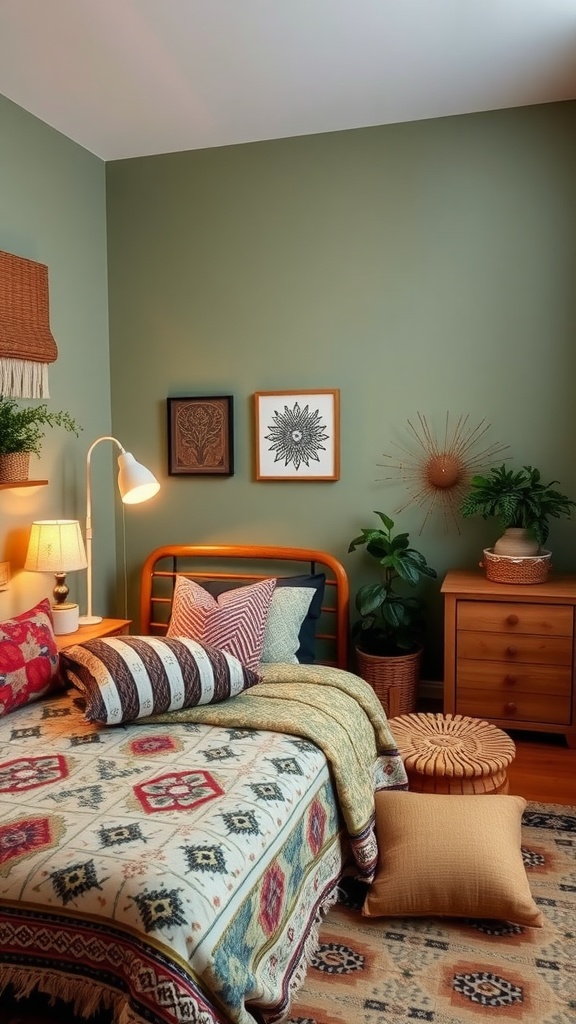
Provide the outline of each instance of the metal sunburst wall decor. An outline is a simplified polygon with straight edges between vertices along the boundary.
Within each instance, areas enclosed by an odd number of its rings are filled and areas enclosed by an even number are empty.
[[[385,453],[382,457],[388,461],[377,465],[390,469],[392,474],[378,479],[385,480],[400,479],[405,483],[409,496],[408,500],[394,511],[397,515],[412,503],[424,509],[425,513],[419,532],[422,533],[431,514],[438,510],[443,517],[446,531],[452,523],[460,533],[457,511],[468,488],[471,477],[477,472],[496,463],[501,455],[509,446],[496,442],[480,447],[490,426],[484,418],[474,426],[469,424],[469,415],[460,415],[454,424],[450,425],[450,415],[447,411],[442,439],[438,439],[425,416],[417,412],[418,426],[408,420],[407,425],[411,441],[410,448],[394,443],[402,454],[399,458]]]

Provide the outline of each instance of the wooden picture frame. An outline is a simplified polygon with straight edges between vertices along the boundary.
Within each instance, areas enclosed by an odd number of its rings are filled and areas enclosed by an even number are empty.
[[[255,440],[255,475],[257,481],[337,481],[340,477],[340,393],[338,389],[289,390],[257,392],[254,396]]]
[[[167,402],[168,426],[168,475],[209,475],[232,476],[234,471],[233,418],[233,395],[212,396],[168,397]]]

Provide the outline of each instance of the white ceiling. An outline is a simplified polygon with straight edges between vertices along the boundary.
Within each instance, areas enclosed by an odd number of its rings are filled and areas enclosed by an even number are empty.
[[[0,0],[0,92],[104,160],[194,149],[576,98],[576,0]]]

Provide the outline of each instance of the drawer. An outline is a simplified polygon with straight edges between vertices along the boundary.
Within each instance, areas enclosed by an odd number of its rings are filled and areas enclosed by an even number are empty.
[[[527,663],[572,666],[572,638],[560,636],[531,636],[520,634],[514,636],[504,633],[496,633],[459,630],[457,634],[457,658],[503,661],[508,663],[527,662]]]
[[[521,663],[512,666],[509,662],[487,661],[469,661],[461,658],[457,663],[457,685],[466,689],[491,690],[507,696],[507,700],[513,700],[516,693],[533,693],[547,696],[551,694],[570,697],[572,682],[570,667]]]
[[[486,719],[496,719],[506,721],[512,726],[514,722],[528,722],[567,725],[571,725],[571,698],[550,694],[541,694],[519,693],[512,695],[506,695],[481,689],[458,688],[456,700],[456,713]]]
[[[557,605],[470,601],[460,600],[457,605],[457,628],[478,631],[571,637],[573,633],[573,609],[571,605]]]

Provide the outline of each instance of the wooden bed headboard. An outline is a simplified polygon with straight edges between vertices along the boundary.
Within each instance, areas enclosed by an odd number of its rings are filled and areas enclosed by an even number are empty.
[[[143,635],[162,634],[166,632],[170,615],[173,592],[177,574],[191,577],[199,582],[203,580],[241,581],[247,584],[272,576],[286,576],[321,572],[326,574],[325,595],[317,633],[318,661],[348,669],[349,585],[346,571],[338,560],[328,553],[311,549],[252,545],[167,545],[153,550],[143,565],[141,577],[141,631]]]

